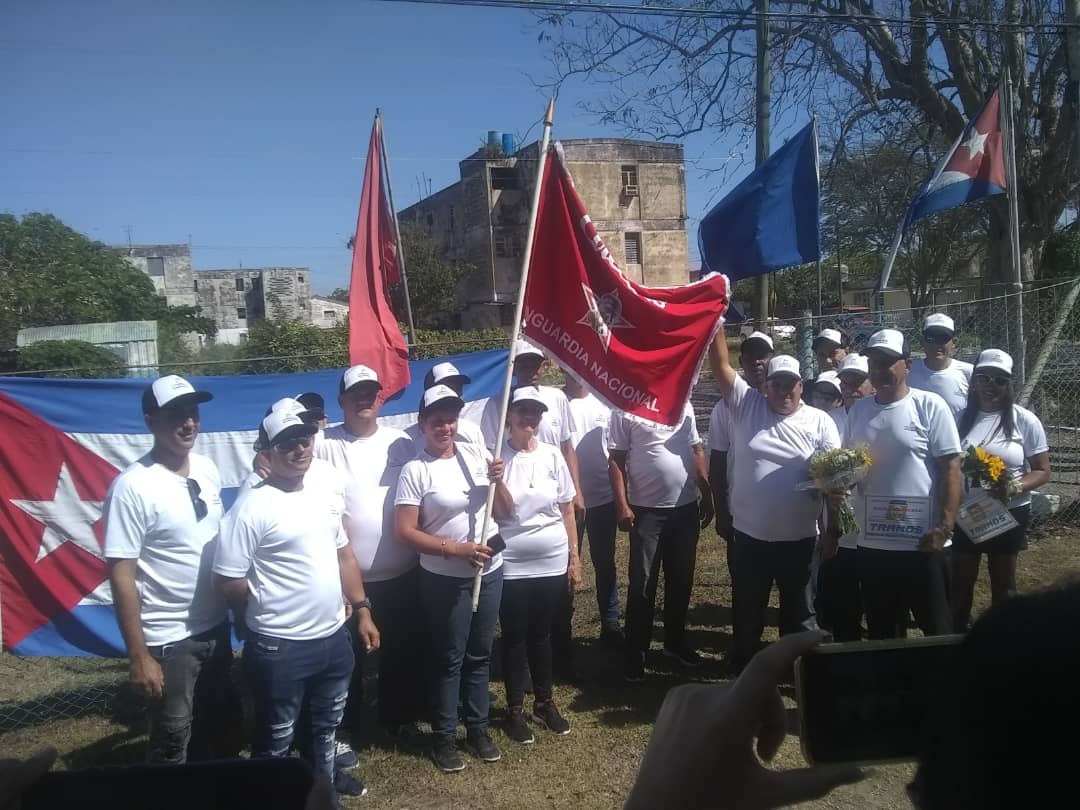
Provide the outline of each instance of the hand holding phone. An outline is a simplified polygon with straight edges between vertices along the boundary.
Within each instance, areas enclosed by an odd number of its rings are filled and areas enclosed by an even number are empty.
[[[754,754],[754,748],[763,761],[773,760],[786,734],[785,709],[776,687],[797,658],[826,637],[820,631],[787,635],[754,657],[734,684],[685,684],[669,691],[662,705],[633,790],[626,805],[631,810],[660,807],[675,810],[717,806],[740,810],[763,810],[821,797],[838,785],[859,781],[865,776],[860,769],[848,765],[816,767],[780,772],[763,767]]]

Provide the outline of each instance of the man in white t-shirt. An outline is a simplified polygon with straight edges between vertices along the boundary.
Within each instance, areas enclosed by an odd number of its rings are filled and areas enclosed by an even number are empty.
[[[792,356],[776,355],[769,361],[764,392],[753,389],[730,366],[726,341],[721,335],[713,343],[709,354],[714,376],[731,411],[734,427],[732,442],[736,448],[731,493],[734,526],[732,599],[733,633],[730,666],[740,672],[759,649],[770,592],[775,582],[779,595],[780,609],[779,628],[781,635],[812,628],[812,614],[807,591],[821,505],[820,500],[796,489],[809,479],[809,459],[815,452],[836,449],[841,445],[834,423],[826,413],[802,402],[803,385],[798,361]]]
[[[870,639],[903,637],[909,609],[925,635],[950,633],[948,548],[950,544],[961,492],[960,443],[955,420],[944,400],[936,394],[909,387],[907,379],[912,363],[901,332],[886,328],[871,336],[865,351],[869,364],[869,377],[876,390],[875,396],[857,400],[849,413],[845,441],[846,446],[867,445],[872,461],[869,473],[851,496],[859,526],[857,564]],[[837,543],[831,537],[823,552],[828,558]]]
[[[316,425],[320,432],[325,430],[328,424],[328,420],[325,413],[325,401],[322,395],[316,392],[306,392],[299,395],[294,398],[303,408],[308,415],[308,421],[312,421]]]
[[[734,457],[731,442],[733,427],[730,409],[722,397],[717,401],[710,415],[708,445],[710,454],[709,473],[715,505],[717,534],[724,538],[727,548],[727,564],[730,577],[731,571],[731,541],[733,534],[729,497],[731,475],[734,465]],[[740,367],[747,384],[755,390],[764,386],[768,363],[773,354],[774,345],[771,337],[761,332],[752,332],[741,342],[739,350]]]
[[[577,523],[579,552],[584,534],[588,533],[589,551],[595,572],[596,596],[601,625],[601,639],[620,644],[623,636],[619,622],[620,608],[615,565],[615,550],[617,523],[614,500],[608,468],[608,438],[611,409],[583,387],[578,380],[564,371],[566,392],[576,428],[574,441],[585,505],[584,520]]]
[[[686,617],[692,590],[700,528],[713,520],[713,507],[703,444],[698,434],[693,409],[687,401],[681,421],[673,428],[613,410],[609,430],[610,472],[619,528],[630,532],[629,580],[626,613],[625,678],[632,683],[644,679],[645,658],[651,641],[656,590],[662,561],[665,580],[664,603],[664,653],[687,666],[699,666],[703,660],[685,639]]]
[[[973,367],[968,363],[954,359],[957,346],[954,320],[943,313],[932,313],[925,319],[922,333],[925,359],[913,361],[907,383],[910,387],[938,394],[945,400],[955,418],[966,408]]]
[[[816,616],[819,626],[829,631],[838,643],[861,640],[863,611],[857,569],[857,533],[850,533],[838,539],[836,552],[827,559],[822,559],[817,573]],[[872,397],[875,392],[869,377],[868,361],[864,355],[848,354],[841,363],[837,372],[842,396],[842,406],[828,412],[835,422],[842,444],[846,433],[848,413],[853,404],[864,397]]]
[[[245,638],[243,664],[255,703],[255,737],[251,753],[256,757],[288,757],[294,738],[318,777],[333,782],[336,734],[344,709],[355,658],[346,628],[346,602],[358,616],[358,638],[366,652],[379,648],[379,639],[359,568],[343,525],[346,484],[341,474],[326,466],[312,467],[313,436],[317,429],[289,410],[277,410],[263,420],[260,439],[270,453],[270,474],[237,502],[222,521],[220,538],[213,564],[216,585],[227,598]],[[299,727],[302,707],[306,721]]]
[[[151,451],[128,467],[113,481],[104,504],[105,550],[117,618],[130,660],[130,677],[135,691],[149,699],[149,762],[175,764],[188,760],[233,756],[239,751],[231,724],[239,722],[239,700],[228,684],[232,655],[225,602],[211,586],[210,570],[222,509],[219,471],[210,459],[192,451],[200,428],[199,405],[213,398],[209,392],[195,390],[187,380],[171,374],[155,380],[142,394],[143,417],[154,439]]]
[[[837,369],[842,361],[847,355],[847,341],[843,333],[836,329],[826,328],[821,330],[812,342],[812,348],[814,352],[817,365],[818,373]]]
[[[470,378],[458,370],[456,366],[449,362],[441,362],[434,365],[426,374],[424,380],[424,392],[436,385],[446,385],[460,397],[464,397],[464,387],[471,382]],[[476,444],[482,447],[487,445],[483,432],[478,424],[464,417],[459,417],[457,431],[454,437],[455,442],[464,442]],[[425,448],[425,440],[417,421],[405,429],[405,432],[415,444],[417,455]]]
[[[415,724],[422,716],[427,646],[422,637],[423,619],[416,597],[418,554],[395,539],[393,498],[402,468],[417,455],[415,446],[404,431],[378,424],[382,387],[374,370],[359,364],[348,369],[342,376],[338,401],[344,415],[344,423],[328,428],[314,450],[315,458],[329,462],[346,481],[344,526],[363,576],[366,593],[372,604],[372,616],[380,631],[381,641],[378,658],[378,717],[387,732],[393,736],[407,736],[415,742]],[[365,654],[357,645],[356,660],[344,722],[354,734],[360,732]]]

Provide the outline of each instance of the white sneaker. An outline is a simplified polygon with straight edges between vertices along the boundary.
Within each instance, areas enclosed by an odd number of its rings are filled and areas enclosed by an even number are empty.
[[[355,767],[359,764],[359,760],[358,756],[352,748],[345,742],[338,740],[335,746],[335,766],[336,770],[346,770]]]

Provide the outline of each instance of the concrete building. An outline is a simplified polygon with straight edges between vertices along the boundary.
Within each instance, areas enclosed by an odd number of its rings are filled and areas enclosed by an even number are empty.
[[[150,277],[158,294],[164,297],[168,306],[195,306],[197,302],[193,282],[193,273],[190,247],[186,244],[174,245],[136,245],[115,247],[114,250],[132,264]]]
[[[513,317],[539,149],[537,142],[512,152],[496,139],[459,163],[460,180],[400,212],[401,223],[413,223],[426,231],[446,258],[473,264],[478,269],[459,289],[460,327],[477,328],[508,324]],[[602,239],[628,277],[651,286],[671,286],[688,283],[684,152],[682,145],[623,139],[576,139],[561,142],[576,188]]]
[[[198,303],[204,315],[213,319],[218,327],[217,343],[235,343],[245,340],[250,325],[264,319],[296,319],[309,320],[310,274],[306,267],[273,267],[269,268],[197,270],[193,279]]]
[[[310,308],[309,320],[312,325],[321,328],[331,328],[347,322],[349,311],[348,303],[322,296],[313,295],[310,299],[309,310]]]

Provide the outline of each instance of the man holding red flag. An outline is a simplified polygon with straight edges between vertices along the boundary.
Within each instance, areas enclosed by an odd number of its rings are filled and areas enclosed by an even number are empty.
[[[383,189],[382,155],[379,118],[375,119],[369,148],[353,249],[349,304],[349,365],[363,365],[375,370],[388,398],[409,385],[408,349],[388,300],[387,287],[401,280],[397,243],[392,212]]]

